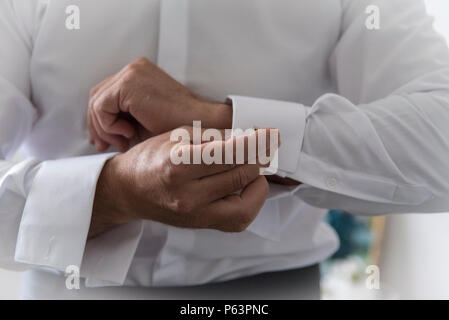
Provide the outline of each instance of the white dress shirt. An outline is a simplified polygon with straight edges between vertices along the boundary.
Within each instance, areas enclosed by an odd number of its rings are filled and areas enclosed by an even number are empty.
[[[436,212],[449,210],[449,52],[444,40],[435,33],[422,1],[395,0],[132,0],[1,0],[0,5],[0,155],[0,253],[0,267],[16,269],[39,269],[63,273],[68,265],[80,266],[88,287],[109,286],[158,286],[189,285],[236,278],[261,272],[296,268],[316,263],[330,255],[339,246],[335,233],[322,220],[327,208],[341,209],[360,214],[386,214],[392,212]],[[217,101],[233,100],[234,113],[233,126],[244,129],[255,126],[280,128],[282,143],[279,153],[280,174],[304,182],[299,188],[271,185],[271,196],[248,231],[237,234],[208,230],[190,230],[171,227],[149,221],[129,223],[86,242],[97,179],[104,163],[113,153],[98,154],[89,144],[86,117],[89,89],[140,56],[146,56],[198,94]],[[65,26],[68,5],[78,5],[81,15],[80,30],[68,30]],[[375,4],[380,8],[380,30],[366,28],[367,6]],[[20,148],[27,158],[19,163],[8,160]],[[38,285],[48,286],[48,281],[35,279]]]

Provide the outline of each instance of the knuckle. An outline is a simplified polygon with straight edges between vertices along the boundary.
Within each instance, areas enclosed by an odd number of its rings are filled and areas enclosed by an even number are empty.
[[[134,67],[129,66],[122,76],[120,80],[120,86],[122,87],[126,87],[132,83],[135,77],[136,73],[136,71]]]
[[[136,63],[132,63],[125,67],[125,69],[121,77],[122,83],[124,83],[126,84],[133,80],[136,76],[136,75],[139,71],[139,67]]]
[[[173,212],[181,214],[187,214],[191,213],[194,209],[195,207],[194,203],[190,197],[186,196],[175,196],[172,200],[169,205],[169,207]]]
[[[130,73],[133,74],[139,71],[142,67],[143,66],[149,65],[151,63],[148,58],[144,57],[140,57],[131,63],[126,66],[125,69],[126,73]]]
[[[164,164],[165,170],[164,175],[167,183],[170,185],[175,184],[179,180],[180,176],[180,170],[179,166],[176,166],[172,164],[169,160],[167,160],[165,166]]]
[[[148,58],[144,57],[141,57],[139,58],[135,61],[137,65],[138,64],[149,64],[150,62]]]
[[[96,100],[92,101],[92,109],[97,112],[101,110],[103,103],[102,104],[102,99],[94,99]]]
[[[94,96],[96,92],[95,87],[93,89],[92,87],[89,91],[89,97],[93,97]]]
[[[126,72],[130,72],[131,73],[137,70],[138,68],[138,62],[136,62],[139,60],[134,61],[126,66],[125,69]]]
[[[88,103],[88,107],[89,109],[93,109],[94,102],[96,101],[96,97],[94,96],[90,96],[89,99]]]

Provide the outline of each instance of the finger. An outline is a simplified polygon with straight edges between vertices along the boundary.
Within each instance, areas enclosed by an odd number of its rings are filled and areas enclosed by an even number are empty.
[[[198,145],[185,145],[179,147],[181,154],[190,153],[190,162],[196,166],[188,166],[189,174],[194,178],[201,178],[230,170],[238,165],[249,164],[258,164],[265,167],[269,165],[279,145],[279,132],[275,129],[267,129],[253,132],[250,136],[240,136],[224,141],[215,141]],[[274,145],[271,145],[274,138]],[[177,149],[173,152],[179,152]]]
[[[100,139],[117,148],[120,152],[124,152],[125,151],[129,148],[129,141],[121,136],[107,134],[101,127],[98,121],[98,119],[94,113],[92,118],[92,122],[97,134],[100,138]]]
[[[109,144],[108,144],[102,140],[101,139],[98,135],[95,128],[94,127],[93,121],[94,121],[93,115],[91,109],[88,109],[88,127],[90,134],[90,139],[89,139],[91,144],[95,145],[95,146],[99,152],[102,152],[109,148]]]
[[[91,120],[92,126],[95,133],[94,136],[94,141],[96,149],[100,152],[102,152],[106,150],[110,147],[110,144],[103,140],[98,133],[96,126],[95,116],[93,115],[92,114]]]
[[[111,81],[114,77],[115,76],[110,76],[103,80],[95,86],[90,90],[90,96],[91,98],[95,96],[98,91],[107,83]]]
[[[89,106],[96,113],[99,123],[107,134],[121,135],[129,139],[135,135],[135,130],[133,125],[129,122],[120,118],[120,103],[119,98],[120,94],[120,78],[116,75],[105,80],[92,90],[93,95],[91,97]]]
[[[101,152],[109,148],[109,144],[101,139],[95,128],[94,124],[94,120],[93,106],[98,97],[98,94],[102,92],[108,88],[109,84],[115,81],[114,76],[110,76],[102,81],[93,88],[91,89],[90,94],[88,109],[88,127],[91,135],[90,140],[91,143],[95,144],[96,148]]]
[[[108,134],[115,135],[120,135],[130,140],[135,134],[135,129],[133,125],[129,122],[124,119],[120,118],[120,114],[119,99],[118,95],[119,89],[115,84],[112,87],[102,92],[100,96],[97,98],[93,104],[93,109],[97,117],[98,121],[104,132]]]
[[[203,221],[203,223],[211,228],[227,232],[240,232],[245,230],[255,218],[264,204],[268,195],[269,189],[267,181],[264,176],[260,176],[247,186],[240,195],[234,194],[217,201],[201,210],[210,213],[208,214],[204,214],[204,219],[210,219],[207,221]]]
[[[108,78],[104,80],[99,84],[91,90],[90,94],[89,105],[89,109],[94,109],[94,107],[97,103],[97,101],[102,95],[105,92],[113,85],[118,81],[118,79],[116,75]]]
[[[91,117],[91,113],[90,109],[88,109],[87,114],[87,126],[89,134],[89,143],[93,145],[95,142],[96,137],[96,133],[94,129],[93,128]]]
[[[211,176],[198,180],[194,186],[194,189],[198,191],[196,193],[199,197],[200,206],[223,198],[233,193],[243,189],[255,180],[260,176],[260,167],[257,165],[242,165],[226,172]]]
[[[114,121],[108,125],[103,124],[105,123],[100,123],[103,127],[107,133],[121,136],[127,139],[131,139],[136,135],[136,131],[134,126],[129,122],[123,119],[122,119],[118,116],[117,118],[116,116],[115,121]],[[100,119],[106,119],[102,117],[101,117]]]

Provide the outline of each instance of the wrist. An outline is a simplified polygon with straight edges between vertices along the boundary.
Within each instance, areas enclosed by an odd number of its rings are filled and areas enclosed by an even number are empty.
[[[120,184],[118,172],[118,161],[117,156],[108,160],[105,164],[97,182],[97,184],[92,213],[91,224],[89,232],[89,238],[93,237],[117,226],[128,222],[132,219],[126,216],[124,208],[126,208],[125,199],[122,192],[123,188]]]
[[[226,129],[232,127],[232,119],[233,111],[232,106],[222,103],[217,103],[203,100],[199,100],[193,107],[192,116],[194,114],[193,121],[200,120],[202,121],[202,127],[207,128]]]

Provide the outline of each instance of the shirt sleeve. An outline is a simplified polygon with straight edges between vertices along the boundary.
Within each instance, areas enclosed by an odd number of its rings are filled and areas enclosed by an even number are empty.
[[[287,139],[289,147],[278,154],[282,165],[282,157],[290,157],[292,162],[297,162],[296,170],[286,173],[288,177],[301,181],[303,185],[295,190],[295,194],[311,205],[324,208],[339,209],[361,214],[380,214],[408,212],[443,212],[449,210],[449,114],[449,51],[443,38],[434,31],[432,18],[427,15],[423,1],[393,0],[342,0],[341,36],[330,58],[329,67],[339,92],[322,95],[312,106],[295,105],[299,109],[306,108],[306,119],[303,127],[302,113],[297,115],[294,121],[278,122],[282,142]],[[257,111],[259,99],[236,101],[237,117],[253,118]],[[272,127],[271,117],[284,118],[284,108],[277,107],[285,103],[265,100],[264,105],[271,104],[271,111],[265,112],[264,125]],[[370,12],[367,8],[378,10],[381,28],[372,30],[366,24]],[[300,132],[290,136],[295,122],[299,123]],[[299,137],[294,147],[301,151],[291,151],[292,137]]]
[[[41,2],[28,0],[2,0],[0,4],[0,83],[0,267],[17,270],[42,267],[64,272],[68,266],[79,266],[83,276],[100,285],[104,282],[119,284],[123,283],[141,236],[143,223],[138,222],[123,226],[87,242],[87,239],[97,181],[104,164],[114,154],[106,154],[46,161],[39,161],[31,158],[18,162],[9,160],[30,132],[37,117],[36,111],[30,100],[30,84],[29,67],[32,50],[32,28]],[[104,270],[103,275],[98,272]]]

